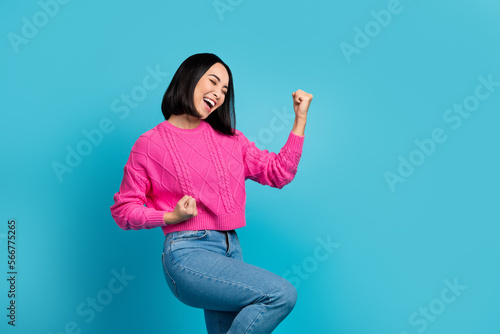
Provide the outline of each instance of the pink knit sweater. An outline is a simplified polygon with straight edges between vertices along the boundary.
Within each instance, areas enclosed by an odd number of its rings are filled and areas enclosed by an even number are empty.
[[[281,189],[294,179],[302,152],[304,136],[299,136],[290,131],[288,139],[278,154],[259,149],[239,131],[235,130],[237,137],[226,136],[215,130],[203,119],[195,129],[180,129],[166,120],[140,136],[133,146],[124,170],[124,176],[119,190],[114,196],[115,203],[111,206],[111,213],[117,224],[124,230],[134,230],[161,227],[164,234],[175,231],[208,229],[213,230],[231,230],[245,226],[245,205],[246,201],[245,180],[250,179],[262,184]],[[166,225],[163,220],[165,211],[173,211],[177,203],[185,195],[195,197],[198,215],[176,224]]]

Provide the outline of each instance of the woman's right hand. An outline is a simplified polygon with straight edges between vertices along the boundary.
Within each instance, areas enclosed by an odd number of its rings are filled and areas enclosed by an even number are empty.
[[[188,195],[184,195],[178,202],[175,207],[173,212],[166,213],[164,217],[164,221],[168,224],[175,224],[198,215],[195,198]],[[166,218],[167,214],[170,214],[170,218]]]

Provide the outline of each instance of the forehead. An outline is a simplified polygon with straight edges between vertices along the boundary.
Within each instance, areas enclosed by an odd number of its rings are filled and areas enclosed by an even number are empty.
[[[207,75],[214,74],[218,76],[221,80],[222,82],[227,84],[227,83],[229,80],[229,76],[227,71],[225,67],[220,63],[215,63],[215,64],[211,66],[207,72],[204,74]]]

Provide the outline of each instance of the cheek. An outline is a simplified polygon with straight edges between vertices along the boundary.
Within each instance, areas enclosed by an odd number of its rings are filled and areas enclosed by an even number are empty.
[[[223,94],[220,100],[220,105],[219,106],[223,105],[225,101],[225,97]]]

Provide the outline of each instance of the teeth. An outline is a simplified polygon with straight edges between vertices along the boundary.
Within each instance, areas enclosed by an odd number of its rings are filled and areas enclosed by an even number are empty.
[[[206,98],[204,98],[205,101],[210,104],[211,107],[214,107],[215,106],[215,102],[210,99]]]

